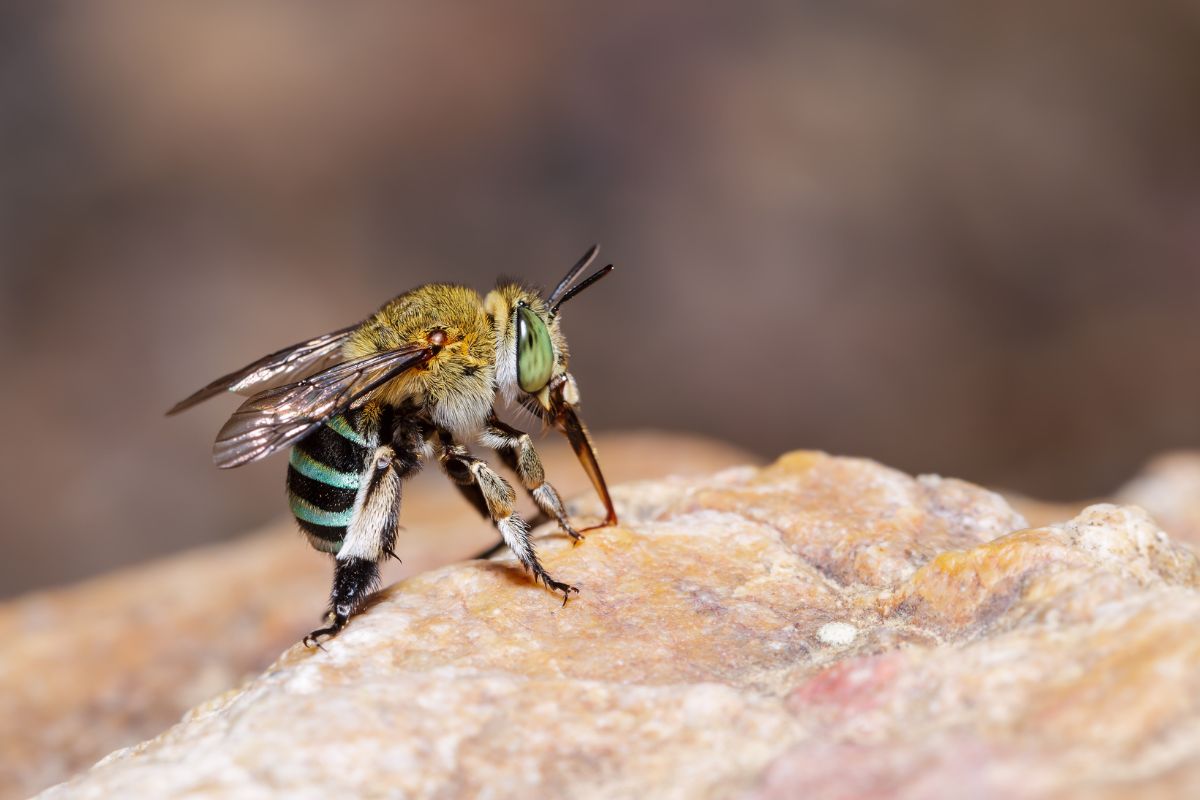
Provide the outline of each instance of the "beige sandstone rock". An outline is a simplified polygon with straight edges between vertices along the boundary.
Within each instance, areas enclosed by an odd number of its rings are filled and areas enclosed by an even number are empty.
[[[86,768],[114,749],[154,736],[178,721],[185,711],[258,673],[318,622],[331,577],[330,563],[307,546],[289,519],[260,534],[183,554],[57,590],[34,593],[0,606],[0,798],[25,797]],[[399,549],[404,565],[389,564],[384,574],[388,582],[472,555],[496,541],[495,533],[435,469],[419,476],[405,493]],[[730,446],[697,437],[650,433],[604,435],[599,443],[605,469],[613,482],[671,475],[703,474],[726,466],[751,462],[754,458]],[[590,484],[563,440],[548,438],[540,446],[550,478],[567,496],[590,489]]]
[[[998,495],[956,480],[908,477],[867,461],[796,452],[763,469],[738,468],[711,476],[621,486],[615,490],[623,526],[594,532],[577,548],[546,527],[539,546],[552,573],[582,588],[565,608],[506,561],[463,563],[428,571],[390,587],[322,652],[293,646],[260,676],[202,705],[158,738],[114,754],[46,797],[763,797],[1188,797],[1200,794],[1200,567],[1192,550],[1175,543],[1141,509],[1100,504],[1061,524],[1030,530]]]
[[[1200,546],[1200,451],[1177,451],[1157,456],[1132,480],[1116,493],[1117,501],[1141,506],[1149,511],[1162,526],[1176,539]]]
[[[1111,502],[1137,505],[1147,510],[1174,539],[1200,547],[1200,451],[1184,451],[1167,452],[1154,458],[1133,478],[1112,495]],[[1088,502],[1049,502],[1013,493],[1005,493],[1005,497],[1012,506],[1025,516],[1031,525],[1050,524],[1072,518],[1089,504],[1103,501],[1099,499]]]

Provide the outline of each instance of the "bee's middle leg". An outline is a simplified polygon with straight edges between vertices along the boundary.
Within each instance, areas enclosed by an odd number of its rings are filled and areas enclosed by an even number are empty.
[[[443,458],[442,463],[443,468],[466,500],[478,511],[484,519],[491,520],[491,514],[487,502],[475,480],[473,475],[456,461],[447,461]],[[495,543],[472,557],[475,561],[489,559],[500,553],[507,546],[503,538],[499,538]]]
[[[448,475],[457,483],[464,486],[469,481],[475,485],[487,508],[490,516],[505,543],[525,568],[552,590],[563,593],[564,603],[571,592],[579,592],[576,587],[553,579],[542,565],[530,540],[528,524],[515,512],[516,494],[511,485],[485,462],[473,456],[461,445],[454,442],[448,435],[443,435],[439,459]]]
[[[497,452],[506,465],[516,474],[539,508],[548,516],[556,520],[563,531],[578,543],[584,536],[571,525],[563,503],[557,491],[545,478],[543,465],[529,435],[502,422],[493,413],[480,437],[481,443]]]

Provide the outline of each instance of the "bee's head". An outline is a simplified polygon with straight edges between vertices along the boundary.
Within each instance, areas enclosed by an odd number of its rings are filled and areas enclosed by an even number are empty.
[[[505,397],[520,404],[564,434],[588,475],[606,507],[606,525],[616,524],[617,516],[588,433],[578,414],[579,392],[575,381],[567,370],[568,354],[565,339],[560,330],[559,311],[564,303],[609,273],[613,267],[610,263],[582,280],[578,277],[597,255],[598,247],[593,245],[545,298],[537,291],[513,282],[503,282],[485,299],[485,308],[495,321],[497,336],[496,382]]]
[[[611,264],[576,283],[578,276],[593,260],[598,250],[594,245],[567,274],[553,291],[545,298],[535,289],[513,282],[504,281],[486,298],[485,307],[495,320],[497,336],[496,381],[506,399],[518,402],[543,418],[556,419],[564,402],[573,406],[578,402],[578,390],[567,369],[569,355],[565,338],[560,329],[560,308],[566,301],[611,271]]]

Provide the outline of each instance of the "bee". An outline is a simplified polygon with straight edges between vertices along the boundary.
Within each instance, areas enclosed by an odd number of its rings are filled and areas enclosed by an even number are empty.
[[[611,263],[578,281],[599,251],[594,244],[547,296],[520,283],[502,280],[485,298],[463,285],[429,283],[393,298],[363,322],[279,350],[208,384],[170,409],[170,416],[226,391],[249,396],[219,431],[212,451],[218,468],[236,468],[290,447],[286,485],[291,512],[313,548],[333,556],[335,567],[326,624],[305,636],[309,647],[341,631],[379,581],[379,563],[394,553],[403,482],[434,457],[467,499],[497,527],[502,541],[534,579],[566,599],[578,588],[553,578],[543,566],[529,537],[529,526],[514,510],[516,495],[511,485],[467,447],[474,443],[496,451],[540,509],[577,543],[583,536],[571,523],[558,493],[545,478],[543,466],[528,434],[503,422],[495,411],[498,399],[524,407],[545,424],[564,433],[607,510],[602,528],[618,521],[590,436],[578,413],[579,389],[568,368],[568,348],[560,327],[561,306],[612,271]]]

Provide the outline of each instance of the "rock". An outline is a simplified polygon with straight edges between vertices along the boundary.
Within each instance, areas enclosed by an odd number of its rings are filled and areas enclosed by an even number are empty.
[[[44,797],[288,796],[505,797],[1076,797],[1195,796],[1200,789],[1200,567],[1192,550],[1174,542],[1139,508],[1098,504],[1065,523],[1033,529],[996,494],[956,480],[910,477],[864,460],[796,452],[765,468],[740,467],[705,478],[675,479],[616,487],[622,527],[594,531],[577,547],[545,527],[538,543],[550,572],[582,589],[565,607],[506,560],[462,563],[427,571],[381,591],[369,608],[321,652],[294,646],[258,677],[202,705],[158,738],[114,754]]]
[[[881,599],[879,610],[884,624],[916,626],[931,644],[886,652],[861,652],[819,671],[792,690],[787,703],[820,730],[820,736],[794,746],[771,765],[755,797],[1194,797],[1200,788],[1200,569],[1192,551],[1171,542],[1141,509],[1097,504],[1066,524],[1014,533],[967,551],[942,554]]]
[[[26,797],[87,767],[108,752],[155,735],[178,721],[186,710],[258,673],[318,622],[329,590],[331,566],[303,542],[289,519],[268,530],[235,542],[212,546],[91,580],[70,588],[34,593],[0,606],[0,747],[8,756],[0,762],[0,797]],[[387,566],[388,582],[475,554],[495,542],[495,533],[434,468],[419,476],[405,494],[399,550],[405,564]],[[612,481],[638,480],[670,474],[693,475],[755,460],[738,449],[700,437],[647,433],[606,435],[598,441],[604,466]],[[565,442],[552,437],[540,445],[550,479],[568,496],[591,487]]]
[[[1087,501],[1059,502],[1040,500],[1013,491],[1000,490],[1002,495],[1012,508],[1022,515],[1031,527],[1040,527],[1055,524],[1072,518],[1089,506],[1107,501],[1107,499],[1097,498]]]
[[[1115,492],[1109,499],[1113,502],[1142,506],[1175,539],[1195,546],[1200,544],[1200,450],[1182,450],[1162,454],[1149,461],[1136,476]],[[1005,491],[1006,500],[1034,525],[1047,525],[1071,518],[1087,506],[1104,500],[1073,502],[1049,502]]]
[[[1167,452],[1150,461],[1138,475],[1117,492],[1115,496],[1119,502],[1139,505],[1148,510],[1175,539],[1200,546],[1200,451]]]

